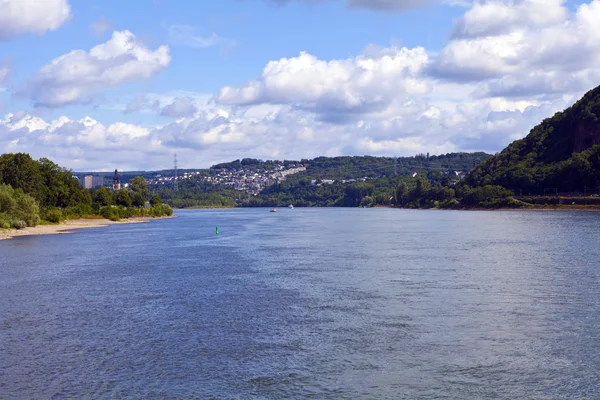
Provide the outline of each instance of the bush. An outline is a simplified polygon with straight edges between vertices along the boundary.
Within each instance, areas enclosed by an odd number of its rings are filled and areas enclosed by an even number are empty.
[[[1,213],[0,216],[0,228],[3,229],[11,229],[12,227],[12,220],[7,214],[3,213]]]
[[[105,206],[100,208],[100,213],[103,217],[112,221],[119,221],[120,217],[118,212],[118,208],[110,206]]]
[[[64,216],[60,209],[54,208],[50,209],[48,209],[44,210],[43,215],[42,214],[43,219],[49,222],[56,223],[60,223],[63,219],[64,221]]]
[[[0,185],[0,214],[2,218],[1,224],[3,227],[8,226],[19,229],[29,226],[36,226],[39,221],[39,208],[38,204],[34,198],[26,194],[20,189],[14,189],[8,185]]]
[[[82,218],[83,215],[87,215],[94,214],[94,210],[90,204],[79,203],[75,205],[65,208],[62,212],[65,219],[75,219]]]
[[[27,225],[25,221],[14,219],[12,222],[12,228],[17,229],[23,229],[28,226]]]
[[[162,205],[157,205],[151,208],[151,216],[153,217],[157,217],[170,216],[174,213],[171,207],[165,204],[160,204]]]

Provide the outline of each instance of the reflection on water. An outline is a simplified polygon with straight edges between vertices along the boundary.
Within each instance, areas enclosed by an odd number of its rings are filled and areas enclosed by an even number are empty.
[[[70,235],[22,238],[0,244],[0,399],[56,398],[233,399],[311,398],[328,399],[471,398],[475,399],[556,398],[600,398],[600,320],[599,271],[600,214],[535,212],[444,212],[362,209],[295,209],[272,214],[265,210],[181,211],[177,219],[83,231]]]

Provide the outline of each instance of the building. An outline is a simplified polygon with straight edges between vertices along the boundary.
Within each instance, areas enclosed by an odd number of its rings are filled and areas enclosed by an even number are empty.
[[[87,175],[81,178],[80,177],[80,182],[83,187],[87,189],[89,189],[103,186],[104,182],[104,177],[99,175]]]
[[[121,189],[120,179],[118,173],[119,172],[115,169],[113,180],[113,184],[112,187],[113,191],[117,191]]]

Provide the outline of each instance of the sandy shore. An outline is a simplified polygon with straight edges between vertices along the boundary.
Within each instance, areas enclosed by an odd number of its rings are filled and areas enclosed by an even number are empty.
[[[74,230],[88,228],[96,228],[119,224],[143,223],[159,218],[143,217],[137,217],[123,220],[116,222],[105,219],[86,219],[68,220],[56,225],[39,225],[35,227],[29,227],[18,230],[14,229],[0,230],[0,240],[3,240],[23,236],[30,236],[56,234],[64,234],[73,233]]]

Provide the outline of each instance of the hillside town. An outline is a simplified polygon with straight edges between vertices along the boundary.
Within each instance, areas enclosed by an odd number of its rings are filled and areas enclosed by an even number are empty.
[[[244,191],[251,195],[255,195],[267,187],[281,182],[285,180],[287,176],[305,171],[307,166],[300,164],[292,164],[287,167],[277,164],[268,169],[254,168],[242,168],[238,169],[226,168],[215,170],[196,171],[183,173],[179,176],[165,176],[157,175],[156,177],[146,180],[148,185],[167,185],[172,184],[177,180],[178,182],[191,179],[218,185],[227,185],[238,191]]]

